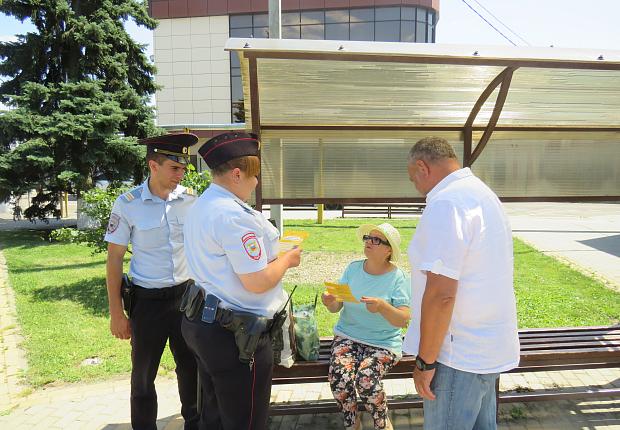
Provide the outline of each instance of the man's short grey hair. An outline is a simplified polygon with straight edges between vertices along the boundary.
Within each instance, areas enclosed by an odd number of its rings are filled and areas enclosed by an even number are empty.
[[[432,136],[424,138],[418,141],[411,149],[408,156],[408,161],[413,162],[417,160],[421,160],[432,163],[446,159],[458,159],[452,147],[446,139]]]

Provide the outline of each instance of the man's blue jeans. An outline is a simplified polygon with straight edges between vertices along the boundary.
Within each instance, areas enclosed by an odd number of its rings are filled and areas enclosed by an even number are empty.
[[[496,430],[496,381],[500,374],[478,374],[460,371],[438,363],[434,377],[431,383],[431,391],[436,395],[436,400],[424,400],[424,430]]]

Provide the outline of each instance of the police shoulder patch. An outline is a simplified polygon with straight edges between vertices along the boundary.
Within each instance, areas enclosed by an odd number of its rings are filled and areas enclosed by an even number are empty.
[[[117,229],[120,223],[120,216],[114,213],[113,212],[110,216],[109,222],[107,228],[107,233],[114,233]]]
[[[255,260],[259,260],[262,254],[262,250],[259,242],[254,232],[250,232],[242,236],[241,240],[246,253],[251,259]]]

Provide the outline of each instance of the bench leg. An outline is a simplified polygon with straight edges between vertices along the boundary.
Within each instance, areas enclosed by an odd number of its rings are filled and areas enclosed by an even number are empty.
[[[501,373],[497,378],[495,386],[496,396],[496,423],[498,423],[499,419],[499,399],[500,381]]]

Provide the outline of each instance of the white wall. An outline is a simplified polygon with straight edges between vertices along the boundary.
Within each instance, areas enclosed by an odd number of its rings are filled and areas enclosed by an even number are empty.
[[[158,125],[211,124],[231,123],[230,74],[229,53],[223,49],[229,33],[229,17],[221,16],[166,19],[159,20],[159,25],[154,32],[154,54],[157,71],[155,80],[163,88],[156,92],[157,120]]]

